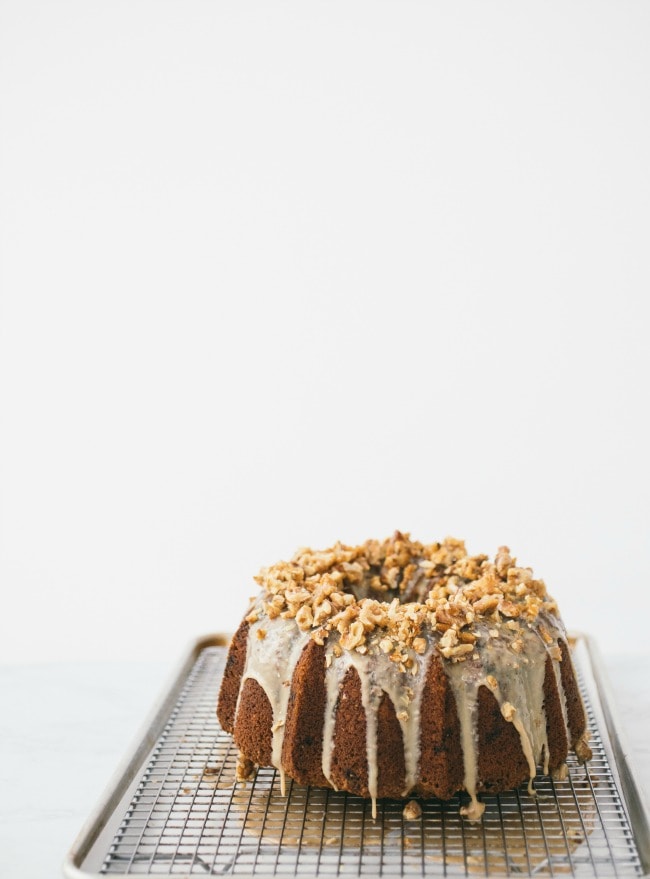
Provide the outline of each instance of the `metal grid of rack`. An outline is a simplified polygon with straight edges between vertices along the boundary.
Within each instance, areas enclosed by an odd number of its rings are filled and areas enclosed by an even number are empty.
[[[592,735],[593,760],[585,767],[570,759],[568,779],[561,781],[539,776],[535,783],[537,796],[530,796],[525,788],[503,794],[482,797],[487,807],[481,824],[470,824],[460,817],[461,796],[447,803],[434,799],[420,800],[422,814],[417,820],[405,820],[402,801],[379,800],[376,822],[371,817],[369,801],[342,793],[287,783],[286,796],[281,795],[279,778],[274,770],[260,769],[253,781],[235,783],[236,751],[229,736],[220,729],[215,714],[215,701],[225,656],[223,646],[202,649],[151,756],[105,858],[101,872],[107,875],[162,874],[246,874],[284,876],[411,875],[460,876],[642,876],[643,871],[626,814],[586,690],[582,689]]]

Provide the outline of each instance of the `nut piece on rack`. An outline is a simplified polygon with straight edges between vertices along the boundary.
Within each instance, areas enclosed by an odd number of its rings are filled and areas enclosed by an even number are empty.
[[[409,800],[403,810],[403,818],[407,821],[413,821],[417,820],[421,817],[422,811],[420,804],[415,800]]]
[[[237,760],[236,769],[236,780],[241,782],[249,780],[252,776],[256,768],[255,763],[244,756],[240,753]]]

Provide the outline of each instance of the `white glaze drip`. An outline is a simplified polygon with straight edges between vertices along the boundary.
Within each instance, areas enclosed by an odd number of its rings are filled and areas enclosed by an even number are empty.
[[[365,711],[366,727],[366,750],[368,781],[368,788],[372,802],[372,818],[376,818],[376,801],[378,788],[377,735],[378,723],[377,716],[383,693],[381,688],[377,686],[366,658],[358,654],[350,653],[350,665],[356,668],[360,678],[362,703]]]
[[[422,657],[414,655],[414,671],[401,671],[396,663],[385,654],[363,655],[353,651],[345,651],[337,658],[334,652],[334,641],[326,647],[326,705],[324,715],[323,734],[322,769],[324,777],[334,786],[331,776],[331,768],[336,720],[336,708],[342,683],[346,673],[351,667],[356,669],[361,683],[361,695],[366,721],[366,754],[368,774],[368,788],[371,798],[376,799],[378,788],[377,738],[378,710],[384,695],[388,696],[393,705],[401,730],[404,750],[405,776],[403,795],[407,795],[417,782],[420,753],[420,715],[422,698],[431,651]]]
[[[240,698],[244,682],[248,679],[256,680],[265,692],[271,706],[273,719],[272,730],[272,765],[280,771],[281,790],[284,796],[285,788],[285,775],[281,763],[287,707],[291,690],[290,686],[295,668],[304,648],[309,641],[309,632],[302,632],[296,625],[294,620],[278,617],[273,620],[267,618],[250,624],[248,635],[246,662],[240,685]],[[259,630],[265,631],[265,638],[258,635]]]
[[[548,745],[543,693],[547,651],[544,644],[535,632],[525,629],[521,636],[524,642],[522,651],[518,654],[511,649],[512,640],[503,631],[498,639],[489,638],[487,627],[478,626],[481,642],[478,660],[471,658],[459,663],[443,662],[455,700],[460,726],[464,765],[464,786],[472,801],[471,811],[476,813],[478,773],[478,690],[483,685],[492,691],[506,720],[512,722],[519,735],[523,753],[529,767],[529,792],[534,793],[532,785],[538,766],[543,763],[546,773],[548,769]],[[496,683],[496,687],[488,684],[488,677]]]
[[[407,708],[408,717],[404,720],[398,715],[402,730],[405,760],[405,780],[403,796],[407,796],[417,783],[421,748],[421,727],[420,722],[423,693],[432,656],[432,650],[427,650],[426,654],[419,660],[417,667],[417,673],[412,679],[413,698]],[[394,697],[393,704],[397,704]]]
[[[338,701],[341,685],[349,664],[344,660],[349,654],[345,653],[337,660],[333,653],[333,641],[329,641],[326,650],[326,663],[330,663],[326,670],[325,678],[326,700],[323,726],[322,771],[324,776],[335,790],[338,790],[331,778],[331,763],[333,751],[333,747],[336,713],[336,706]]]
[[[571,735],[568,718],[568,712],[566,694],[562,680],[560,663],[557,659],[552,659],[552,663],[554,672],[557,689],[560,695],[560,704],[568,746],[571,747]]]
[[[477,730],[478,708],[477,699],[479,679],[473,672],[473,668],[468,661],[461,663],[443,663],[454,696],[460,728],[464,770],[464,787],[471,799],[471,808],[465,813],[472,821],[472,817],[476,812],[480,818],[481,810],[476,795],[478,771],[478,737]]]
[[[535,632],[525,629],[522,634],[524,646],[522,654],[512,654],[510,650],[501,651],[501,661],[496,665],[504,664],[504,668],[498,667],[499,694],[502,698],[500,706],[506,701],[511,703],[516,710],[512,721],[520,737],[521,746],[529,768],[529,793],[533,793],[532,783],[537,771],[537,766],[547,761],[548,746],[546,716],[544,708],[544,694],[543,689],[547,654],[544,644]],[[507,657],[507,653],[515,657],[514,662]]]

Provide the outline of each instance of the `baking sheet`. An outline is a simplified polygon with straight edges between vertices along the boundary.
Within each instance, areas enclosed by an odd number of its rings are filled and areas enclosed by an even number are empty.
[[[595,647],[586,636],[575,636],[574,655],[592,734],[593,760],[585,767],[571,760],[569,776],[564,782],[538,776],[534,798],[523,788],[496,796],[482,796],[487,808],[481,825],[471,825],[459,817],[464,795],[447,802],[431,799],[421,800],[422,814],[415,822],[403,818],[403,801],[379,800],[377,821],[372,820],[369,801],[346,794],[289,783],[284,797],[275,770],[262,768],[250,783],[235,783],[236,750],[215,719],[215,704],[229,637],[215,634],[193,644],[121,767],[66,858],[63,873],[69,877],[154,874],[159,875],[319,876],[323,875],[554,876],[641,876],[649,874],[648,816],[613,715],[605,681]]]

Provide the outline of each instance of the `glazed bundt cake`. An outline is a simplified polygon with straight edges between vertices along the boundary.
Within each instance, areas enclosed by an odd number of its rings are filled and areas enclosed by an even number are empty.
[[[256,579],[261,587],[231,643],[216,710],[222,727],[232,734],[240,753],[240,767],[272,766],[292,778],[302,784],[330,787],[373,799],[373,815],[377,798],[416,795],[447,799],[464,789],[471,800],[463,814],[477,821],[484,810],[477,793],[504,791],[534,778],[539,766],[545,774],[562,771],[570,748],[583,760],[590,758],[585,713],[576,682],[565,631],[555,602],[529,568],[519,567],[504,546],[491,562],[486,555],[467,556],[463,542],[451,538],[425,546],[398,532],[392,538],[352,547],[339,544],[325,551],[299,550],[292,560],[262,570]]]

